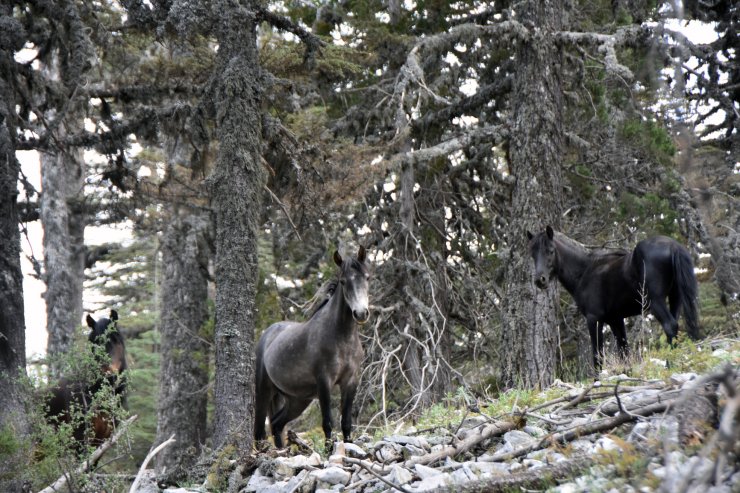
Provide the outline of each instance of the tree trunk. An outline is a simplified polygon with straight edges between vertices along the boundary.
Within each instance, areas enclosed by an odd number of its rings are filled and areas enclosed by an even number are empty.
[[[561,198],[562,188],[561,168],[563,135],[562,94],[560,84],[561,57],[549,34],[562,27],[565,5],[562,0],[525,1],[520,10],[522,23],[533,25],[529,39],[522,41],[516,49],[517,67],[514,85],[509,162],[511,173],[516,179],[512,200],[512,210],[508,233],[509,256],[505,276],[505,296],[503,300],[502,344],[505,349],[502,372],[503,382],[505,386],[544,387],[552,382],[555,369],[558,288],[555,282],[546,290],[537,290],[532,281],[532,264],[527,248],[526,231],[536,232],[548,224],[557,226],[562,208]]]
[[[157,455],[157,470],[167,475],[168,482],[186,477],[190,466],[197,460],[201,446],[205,442],[207,421],[206,404],[207,400],[209,349],[200,330],[207,319],[208,261],[210,255],[207,237],[209,224],[205,218],[182,211],[173,211],[171,221],[164,233],[161,246],[163,270],[161,289],[160,323],[161,343],[161,371],[157,414],[158,418],[156,443],[161,443],[174,433],[177,441]]]
[[[216,240],[215,275],[216,281],[215,374],[215,414],[213,443],[215,448],[234,443],[242,453],[248,453],[252,447],[254,411],[254,345],[256,284],[258,276],[257,237],[265,175],[261,160],[261,111],[262,86],[256,41],[256,26],[251,2],[240,3],[224,0],[216,7],[222,15],[218,21],[217,79],[214,97],[219,148],[215,170],[210,178],[212,205],[216,218]]]
[[[21,377],[26,375],[25,328],[22,277],[20,262],[20,237],[17,206],[18,192],[17,188],[20,166],[15,156],[15,151],[8,122],[14,109],[7,94],[1,92],[7,88],[0,82],[0,160],[0,434],[7,445],[12,437],[18,442],[28,437],[29,427],[25,398],[28,390],[22,387]],[[17,461],[21,454],[7,456],[0,463],[0,491],[19,491],[21,486],[16,480],[20,465]],[[13,63],[11,50],[1,53],[0,67]],[[4,8],[0,8],[0,14],[7,15]]]
[[[40,218],[43,226],[44,278],[47,288],[44,296],[46,303],[48,339],[47,352],[50,356],[65,354],[71,347],[76,327],[80,325],[82,317],[82,298],[85,262],[84,243],[85,220],[81,205],[82,201],[84,178],[82,152],[78,148],[41,154],[41,169],[42,191],[40,199]],[[64,121],[59,127],[57,134],[62,140],[66,133]],[[56,365],[52,362],[52,373],[57,373]],[[70,124],[77,119],[69,118]]]

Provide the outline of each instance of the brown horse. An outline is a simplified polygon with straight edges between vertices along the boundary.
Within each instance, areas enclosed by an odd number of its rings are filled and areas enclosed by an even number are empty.
[[[633,250],[597,251],[588,248],[547,226],[546,230],[534,235],[528,232],[530,252],[534,260],[536,286],[546,289],[549,281],[556,277],[573,297],[580,311],[586,318],[591,340],[595,368],[599,369],[603,352],[603,324],[609,325],[615,337],[620,354],[626,355],[628,349],[624,318],[637,315],[648,309],[661,324],[670,344],[678,332],[678,314],[682,309],[690,338],[699,338],[696,303],[697,281],[689,252],[675,240],[662,236],[653,237],[639,242]],[[670,309],[666,303],[668,297]]]
[[[286,424],[295,419],[318,397],[322,416],[322,426],[327,442],[331,440],[332,426],[330,394],[333,386],[339,385],[341,393],[341,427],[345,441],[349,441],[352,424],[352,406],[359,379],[359,368],[364,356],[356,324],[364,324],[368,318],[368,270],[365,264],[366,254],[364,247],[360,247],[357,258],[345,260],[335,251],[333,259],[340,268],[339,279],[329,287],[328,296],[307,322],[300,323],[287,321],[274,324],[267,328],[260,338],[256,352],[256,398],[255,437],[257,441],[266,439],[265,420],[268,415],[276,447],[283,447],[282,432]]]
[[[110,386],[114,394],[120,398],[122,406],[126,405],[125,397],[126,385],[124,372],[127,367],[124,339],[117,327],[118,313],[111,309],[110,318],[102,318],[96,321],[88,314],[86,321],[91,330],[88,339],[93,347],[93,356],[98,367],[98,374],[90,381],[81,381],[64,378],[51,390],[47,402],[47,416],[53,424],[74,423],[73,436],[78,444],[90,443],[94,445],[99,445],[112,434],[115,423],[109,413],[93,408],[94,396],[105,386]],[[74,417],[78,413],[83,417],[79,423]]]

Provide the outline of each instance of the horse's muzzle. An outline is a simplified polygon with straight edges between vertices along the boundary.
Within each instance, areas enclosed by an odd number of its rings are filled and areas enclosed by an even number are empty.
[[[369,310],[365,309],[363,310],[353,310],[352,313],[353,317],[358,324],[363,325],[368,321],[369,317]]]
[[[535,280],[535,284],[538,288],[542,289],[546,289],[548,285],[548,279],[543,275],[538,277]]]

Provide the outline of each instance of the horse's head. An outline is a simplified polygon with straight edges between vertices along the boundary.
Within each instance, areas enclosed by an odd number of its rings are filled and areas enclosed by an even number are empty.
[[[527,234],[529,241],[529,249],[535,264],[534,276],[536,286],[542,289],[546,289],[549,282],[556,276],[557,262],[557,255],[554,242],[554,230],[548,225],[545,230],[534,235],[527,230]]]
[[[336,250],[334,253],[334,261],[341,269],[339,280],[345,301],[351,310],[353,318],[360,324],[364,324],[369,319],[369,301],[368,294],[369,272],[365,263],[366,257],[366,251],[364,247],[360,246],[357,257],[345,261]]]
[[[117,374],[126,369],[125,352],[125,347],[123,342],[123,338],[117,329],[118,314],[115,310],[111,310],[110,314],[110,318],[101,318],[96,321],[91,315],[87,314],[86,321],[91,330],[88,336],[89,342],[95,345],[104,346],[106,352],[110,358],[110,364],[105,365],[104,371]]]

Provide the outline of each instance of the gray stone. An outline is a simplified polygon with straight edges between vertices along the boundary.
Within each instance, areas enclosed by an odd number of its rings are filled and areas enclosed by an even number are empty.
[[[419,482],[412,484],[412,491],[420,493],[434,491],[442,487],[447,486],[451,483],[450,474],[446,473],[441,473],[427,478]]]
[[[615,441],[608,437],[602,436],[595,442],[594,447],[597,452],[601,450],[606,451],[621,451],[621,448]]]
[[[476,474],[467,466],[463,465],[463,466],[453,471],[450,476],[450,481],[454,484],[461,485],[476,480],[477,478]]]
[[[334,466],[323,469],[319,469],[311,471],[310,475],[314,477],[319,482],[331,485],[341,484],[346,485],[351,478],[351,473],[339,467]]]
[[[314,491],[316,480],[307,470],[302,470],[299,474],[290,479],[284,487],[284,491],[295,493],[310,493]]]
[[[492,476],[497,476],[509,474],[509,468],[507,464],[495,462],[488,462],[470,461],[464,463],[471,471],[478,475],[485,476],[485,475]]]
[[[346,455],[353,458],[363,459],[369,456],[368,452],[365,451],[365,449],[358,445],[351,443],[346,442],[344,443]]]
[[[538,438],[539,438],[543,437],[547,435],[547,431],[542,428],[536,426],[532,426],[528,425],[523,428],[523,431],[533,437]]]
[[[698,374],[691,372],[686,373],[676,373],[671,375],[670,378],[671,383],[675,385],[681,385],[681,386],[698,378]]]
[[[386,479],[395,484],[401,485],[405,485],[413,480],[413,476],[412,472],[405,468],[398,465],[395,465],[391,467],[390,473],[385,476],[385,480]]]
[[[424,449],[429,450],[430,447],[428,442],[424,437],[416,436],[410,436],[394,435],[392,436],[386,437],[383,439],[387,442],[394,443],[401,445],[409,445],[420,448]]]
[[[525,459],[523,460],[522,461],[522,465],[530,469],[538,469],[544,467],[546,464],[542,461],[534,459]]]
[[[273,460],[274,472],[276,476],[285,477],[291,477],[295,475],[297,471],[306,468],[309,463],[309,457],[300,455],[289,457],[279,457]]]
[[[535,440],[528,434],[522,431],[518,430],[513,430],[504,434],[503,438],[506,443],[511,445],[513,449],[517,449],[521,447],[531,445]]]
[[[437,475],[442,474],[442,471],[420,464],[415,464],[414,466],[415,472],[418,477],[423,480]]]
[[[269,486],[273,485],[276,482],[273,478],[263,475],[258,468],[250,478],[245,489],[241,491],[247,493],[257,492],[261,491]]]
[[[427,453],[424,449],[417,447],[413,445],[407,444],[408,445],[403,445],[401,450],[403,457],[407,460],[413,456],[419,456],[424,455]]]

